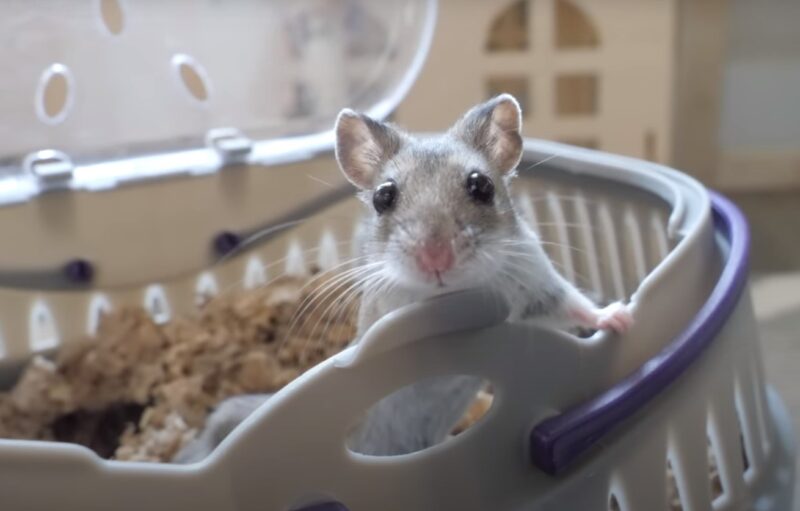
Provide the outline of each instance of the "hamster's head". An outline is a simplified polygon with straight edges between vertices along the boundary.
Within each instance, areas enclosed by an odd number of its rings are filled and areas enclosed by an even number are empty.
[[[336,158],[345,176],[360,190],[359,194],[369,211],[362,249],[371,262],[382,262],[385,271],[395,283],[436,293],[476,286],[500,272],[506,255],[519,250],[517,217],[514,212],[508,186],[522,155],[521,114],[518,102],[505,93],[471,109],[445,134],[432,138],[421,139],[409,135],[390,125],[349,110],[340,112],[336,126]]]

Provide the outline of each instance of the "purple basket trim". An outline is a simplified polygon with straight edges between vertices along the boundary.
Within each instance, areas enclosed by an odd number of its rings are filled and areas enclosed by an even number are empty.
[[[708,299],[683,333],[676,338],[661,352],[623,380],[604,393],[559,415],[546,419],[535,426],[530,435],[530,456],[534,465],[551,476],[561,474],[577,459],[614,428],[637,412],[680,376],[701,354],[721,330],[734,310],[744,289],[748,274],[749,244],[749,230],[744,216],[734,204],[717,193],[710,192],[715,230],[727,240],[730,246],[729,254],[717,283]]]

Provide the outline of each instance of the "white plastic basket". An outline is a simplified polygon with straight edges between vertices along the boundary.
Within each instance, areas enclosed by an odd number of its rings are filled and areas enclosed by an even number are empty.
[[[790,509],[794,463],[788,419],[778,397],[766,387],[746,283],[747,230],[739,213],[729,203],[676,172],[640,161],[528,140],[525,163],[559,153],[552,166],[522,174],[517,188],[522,197],[545,198],[530,202],[541,226],[556,222],[554,236],[577,250],[555,254],[555,261],[566,267],[597,268],[596,295],[605,301],[634,293],[637,324],[623,339],[599,335],[587,342],[559,332],[506,323],[493,298],[477,291],[450,295],[394,313],[377,323],[359,345],[309,371],[268,401],[203,462],[189,467],[103,461],[81,446],[0,440],[0,488],[9,509],[139,509],[144,494],[153,509],[284,509],[315,498],[332,498],[351,509],[603,509],[612,494],[622,510],[657,509],[667,505],[666,465],[671,463],[684,509]],[[497,398],[488,416],[461,436],[422,452],[393,458],[372,458],[350,453],[344,446],[345,431],[365,408],[393,390],[423,378],[456,373],[480,375],[493,382]],[[338,228],[326,221],[352,211],[345,200],[268,242],[256,252],[268,253],[279,245],[281,253],[300,239],[323,239]],[[717,458],[724,491],[712,504],[706,453],[707,437]],[[166,297],[189,286],[164,284]],[[335,407],[325,406],[333,396],[342,396]],[[228,264],[247,269],[246,259]],[[743,447],[750,467],[743,467]]]
[[[666,510],[669,462],[684,510],[789,510],[792,502],[794,452],[787,414],[777,395],[766,386],[747,285],[748,228],[733,205],[678,172],[651,163],[529,139],[516,188],[519,206],[546,241],[563,273],[603,302],[629,297],[635,304],[636,325],[622,338],[601,333],[586,341],[564,333],[506,322],[503,304],[479,289],[453,294],[393,312],[373,326],[360,344],[310,370],[266,402],[202,462],[186,466],[104,461],[82,446],[0,439],[0,499],[7,510],[179,509],[232,510],[346,509],[353,510]],[[312,248],[323,267],[346,255],[342,246],[329,241],[350,239],[359,209],[327,151],[331,133],[269,139],[210,129],[237,119],[226,105],[180,106],[164,102],[171,116],[186,113],[210,132],[197,136],[178,130],[161,135],[173,150],[155,154],[143,125],[133,125],[91,148],[69,119],[53,120],[54,132],[22,116],[23,136],[15,138],[6,123],[7,174],[0,185],[7,206],[0,211],[0,228],[19,233],[19,243],[0,256],[4,271],[0,272],[0,376],[8,383],[31,355],[51,350],[94,328],[103,308],[144,303],[158,320],[193,309],[197,296],[235,284],[258,285],[272,272],[304,269],[303,249]],[[489,414],[462,435],[424,451],[396,457],[368,457],[349,452],[345,445],[346,432],[362,411],[392,391],[424,378],[456,374],[478,375],[492,382],[496,396]],[[421,26],[413,39],[419,46],[396,56],[408,70],[376,88],[391,100],[368,100],[360,106],[378,116],[395,105],[413,79],[431,34],[433,3],[413,0],[379,12],[402,27]],[[272,232],[244,254],[217,264],[209,242],[222,246],[270,225]],[[72,258],[92,262],[93,281],[64,277],[60,264]],[[724,491],[712,501],[707,453],[709,440]],[[7,33],[30,33],[43,25],[16,16]],[[132,57],[146,38],[125,42],[124,32],[111,41]],[[124,160],[99,157],[110,149],[133,141]],[[94,26],[96,13],[72,18],[71,31]],[[97,63],[112,65],[113,50],[103,47]],[[155,50],[195,42],[178,36]],[[214,19],[214,1],[194,12]],[[226,60],[207,47],[208,57],[222,67]],[[299,131],[328,122],[329,111]],[[7,85],[24,89],[29,72]],[[115,116],[143,116],[128,105]],[[142,177],[181,177],[141,184]],[[219,80],[215,92],[240,82]],[[135,4],[122,3],[132,23]],[[77,112],[91,95],[74,98]],[[77,120],[102,132],[103,123]],[[204,72],[213,78],[218,68],[207,63]],[[309,185],[308,175],[332,186]],[[354,99],[342,92],[330,104]],[[38,195],[53,188],[71,192]],[[262,2],[278,12],[278,2]],[[134,178],[138,186],[119,186]]]

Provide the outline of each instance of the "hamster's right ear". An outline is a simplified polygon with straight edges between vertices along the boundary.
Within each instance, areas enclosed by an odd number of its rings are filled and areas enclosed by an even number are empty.
[[[367,116],[348,109],[343,109],[338,116],[335,128],[336,139],[335,150],[337,161],[342,171],[349,181],[361,189],[370,189],[374,184],[375,180],[383,165],[396,154],[401,148],[403,137],[396,129],[384,123],[376,121]]]

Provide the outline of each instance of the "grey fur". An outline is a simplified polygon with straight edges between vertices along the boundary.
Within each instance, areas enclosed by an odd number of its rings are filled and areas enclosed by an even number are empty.
[[[223,441],[225,437],[271,396],[271,394],[254,394],[238,396],[224,400],[208,418],[204,429],[199,436],[190,442],[173,458],[172,462],[182,464],[198,462],[204,458],[218,445]]]
[[[460,419],[464,412],[464,402],[470,403],[484,383],[481,379],[469,376],[438,377],[419,382],[401,389],[381,400],[369,410],[360,425],[352,434],[348,442],[351,449],[362,454],[384,456],[415,452],[440,443],[449,436],[455,423]]]
[[[344,174],[362,189],[359,193],[367,208],[358,245],[370,262],[380,262],[394,286],[388,291],[363,295],[359,320],[359,336],[387,312],[440,293],[481,285],[493,287],[505,296],[512,309],[512,320],[529,320],[558,327],[592,326],[599,316],[596,306],[556,272],[535,234],[516,212],[507,189],[522,152],[519,105],[507,94],[471,109],[447,134],[421,141],[388,126],[347,111],[340,115],[337,127],[337,155]],[[354,451],[370,454],[403,454],[441,442],[464,413],[483,382],[475,376],[457,376],[420,382],[388,396],[371,409],[349,443]],[[436,283],[417,271],[412,251],[419,242],[432,237],[451,240],[456,256],[455,267]],[[212,416],[207,429],[218,428],[225,431],[205,432],[191,449],[195,460],[199,453],[207,454],[217,444],[211,444],[230,430],[230,424],[265,400],[237,397],[224,403]],[[487,175],[496,183],[493,204],[476,203],[466,194],[466,176],[475,169]],[[392,210],[377,216],[371,208],[372,189],[390,178],[395,180],[400,193]],[[185,460],[191,457],[181,454],[177,459]]]

